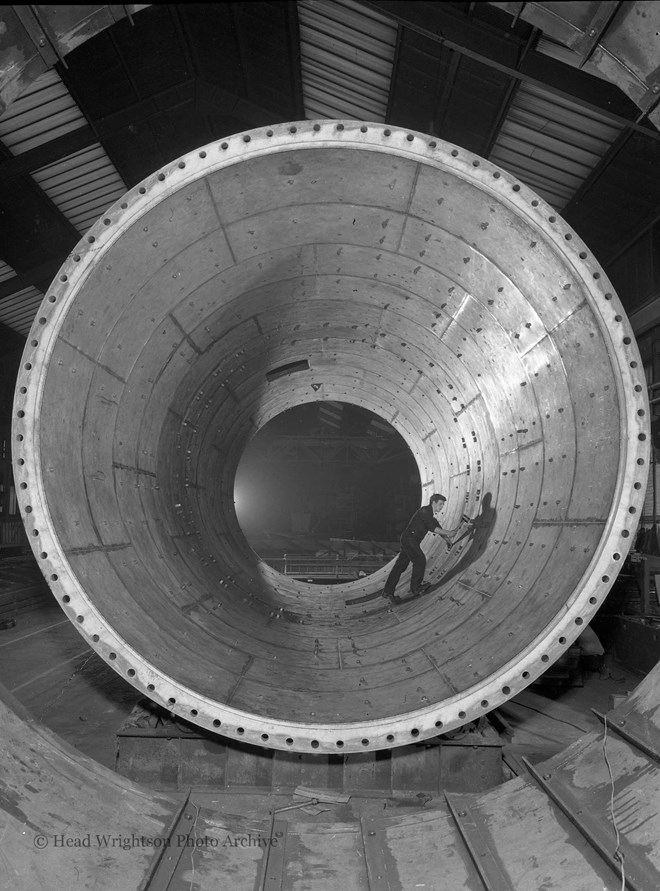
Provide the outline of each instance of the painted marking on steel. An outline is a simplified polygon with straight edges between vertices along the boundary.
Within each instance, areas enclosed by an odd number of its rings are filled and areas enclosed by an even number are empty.
[[[595,814],[585,811],[580,802],[561,782],[553,780],[552,774],[542,774],[525,757],[521,758],[528,772],[546,794],[579,831],[592,847],[621,879],[622,873],[620,864],[613,852],[618,848],[621,852],[625,865],[625,885],[633,891],[658,891],[658,872],[648,863],[643,861],[632,846],[626,842],[625,836],[621,835],[618,846],[614,831],[603,819],[599,819]]]

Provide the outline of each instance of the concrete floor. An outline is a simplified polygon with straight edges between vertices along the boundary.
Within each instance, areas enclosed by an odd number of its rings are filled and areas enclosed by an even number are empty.
[[[137,691],[128,684],[91,650],[54,601],[46,602],[37,609],[17,615],[15,627],[0,631],[0,670],[4,685],[22,702],[35,717],[81,751],[107,767],[114,768],[116,747],[115,732],[140,697]]]

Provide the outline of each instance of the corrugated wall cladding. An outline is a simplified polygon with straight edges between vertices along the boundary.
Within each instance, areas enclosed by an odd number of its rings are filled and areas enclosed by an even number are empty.
[[[32,173],[33,178],[58,208],[82,235],[110,205],[126,191],[125,185],[100,143]],[[50,70],[37,79],[32,85],[0,118],[0,139],[13,154],[18,155],[87,124],[87,120],[55,70]]]
[[[299,0],[298,6],[301,46],[301,60],[305,113],[307,118],[352,118],[376,122],[385,122],[396,40],[397,28],[391,21],[348,0]]]
[[[604,116],[530,83],[523,83],[518,89],[491,153],[490,160],[506,169],[526,183],[559,211],[565,206],[620,133],[623,128]]]
[[[6,281],[16,276],[15,270],[8,264],[0,260],[0,282]]]
[[[62,212],[82,235],[101,216],[106,209],[126,192],[126,186],[100,144],[71,155],[32,174],[34,179]]]
[[[7,326],[25,336],[28,334],[37,311],[44,297],[43,293],[33,287],[28,287],[0,300],[0,321]]]
[[[59,76],[55,70],[51,69],[39,77],[18,99],[14,101],[0,118],[0,138],[6,147],[16,156],[85,125],[87,121]]]
[[[82,236],[107,208],[125,193],[126,187],[116,169],[99,143],[31,173],[32,178]],[[17,99],[0,118],[0,140],[13,155],[19,155],[87,124],[87,120],[55,70],[50,70],[37,79],[26,92]],[[26,336],[44,295],[34,287],[27,287],[0,300],[0,322]],[[10,282],[17,273],[0,258],[0,282]]]

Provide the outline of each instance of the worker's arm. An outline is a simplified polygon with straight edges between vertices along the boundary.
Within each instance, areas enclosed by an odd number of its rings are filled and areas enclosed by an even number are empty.
[[[433,534],[439,536],[443,538],[448,547],[451,547],[452,543],[452,533],[442,528],[439,523],[435,530],[433,530]]]
[[[472,520],[464,520],[454,530],[447,530],[442,528],[438,521],[438,526],[436,530],[434,530],[434,534],[438,535],[444,539],[448,547],[452,547],[454,538],[458,532],[462,530],[464,527],[471,528],[474,524]]]

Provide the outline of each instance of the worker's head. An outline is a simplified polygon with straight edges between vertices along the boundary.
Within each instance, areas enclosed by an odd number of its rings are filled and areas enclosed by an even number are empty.
[[[431,497],[429,503],[434,513],[439,513],[443,508],[446,501],[446,497],[440,494],[435,493]]]

